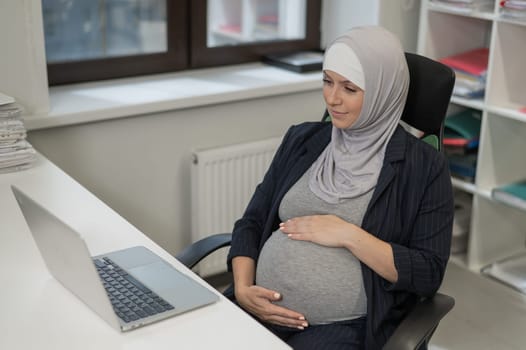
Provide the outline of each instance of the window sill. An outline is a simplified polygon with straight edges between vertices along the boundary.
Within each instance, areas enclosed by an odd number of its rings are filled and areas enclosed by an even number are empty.
[[[32,130],[114,119],[140,115],[228,102],[321,89],[321,72],[299,74],[258,63],[247,64],[158,75],[54,87],[49,89],[50,105],[50,113],[24,116],[27,130]]]

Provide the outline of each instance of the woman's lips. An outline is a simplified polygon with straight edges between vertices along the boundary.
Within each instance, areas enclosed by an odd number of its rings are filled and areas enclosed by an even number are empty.
[[[340,112],[332,110],[331,109],[330,113],[333,117],[340,118],[346,115],[348,113],[342,112]]]

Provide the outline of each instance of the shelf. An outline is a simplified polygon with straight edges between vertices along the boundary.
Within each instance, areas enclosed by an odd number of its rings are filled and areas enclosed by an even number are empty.
[[[522,26],[526,26],[526,19],[522,20],[515,19],[504,17],[500,17],[500,16],[495,19],[499,22]]]
[[[489,47],[492,35],[492,21],[470,16],[467,17],[442,11],[429,11],[425,16],[423,21],[424,28],[420,35],[418,52],[426,56],[436,60],[470,50],[482,47]],[[442,40],[439,38],[447,38],[447,40]]]
[[[526,123],[526,113],[521,112],[516,108],[508,108],[492,106],[488,106],[488,111],[492,113],[497,114],[500,116],[516,120],[522,122]]]
[[[212,34],[218,36],[228,39],[233,40],[239,42],[246,41],[248,40],[245,40],[240,32],[232,30],[233,31],[218,29],[212,31]]]
[[[452,103],[463,106],[483,111],[485,107],[484,102],[482,98],[474,99],[469,99],[456,96],[452,96],[451,101]]]
[[[456,9],[451,7],[433,3],[429,1],[428,10],[433,11],[440,12],[449,14],[474,18],[482,19],[490,21],[494,20],[496,17],[493,11],[485,11],[465,9]]]
[[[479,189],[477,188],[475,192],[478,195],[483,198],[487,200],[489,200],[493,201],[495,199],[493,199],[491,194],[491,190],[487,190]]]
[[[482,269],[482,273],[487,276],[507,285],[526,295],[526,250],[520,253],[492,263]]]
[[[462,180],[453,176],[452,175],[451,179],[453,187],[464,191],[473,194],[477,192],[477,188],[476,188],[475,184]]]
[[[474,184],[452,176],[451,178],[453,187],[456,189],[458,189],[471,194],[475,194],[489,200],[493,200],[492,196],[491,195],[491,190],[480,189]]]
[[[269,30],[261,30],[256,27],[251,37],[244,37],[242,33],[234,30],[217,29],[212,31],[212,35],[221,37],[222,38],[234,41],[234,42],[245,43],[260,41],[273,40],[277,40],[279,37],[277,30],[273,31]]]
[[[491,190],[497,186],[513,182],[526,177],[526,165],[524,153],[526,152],[526,113],[518,111],[526,105],[525,85],[526,79],[526,47],[524,40],[526,36],[526,21],[499,17],[499,0],[493,2],[493,10],[463,13],[433,4],[431,0],[424,0],[421,12],[418,53],[434,59],[438,59],[480,47],[489,47],[489,60],[484,98],[470,99],[453,96],[448,111],[449,115],[466,107],[482,111],[482,121],[477,159],[476,180],[472,183],[452,177],[453,188],[473,195],[468,247],[465,254],[451,256],[452,262],[476,272],[480,273],[480,268],[524,250],[526,235],[526,216],[524,211],[499,202],[492,197]]]
[[[307,0],[269,0],[265,1],[243,0],[218,0],[216,1],[208,1],[207,15],[207,47],[264,42],[276,40],[302,40],[306,38],[306,31],[305,24],[307,9]]]

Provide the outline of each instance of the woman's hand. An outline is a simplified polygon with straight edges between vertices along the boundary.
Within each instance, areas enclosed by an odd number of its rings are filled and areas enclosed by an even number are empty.
[[[352,234],[358,227],[345,221],[334,215],[314,215],[310,216],[297,217],[280,224],[280,230],[294,240],[309,241],[321,245],[329,247],[347,247]]]
[[[334,215],[314,215],[312,216],[297,217],[280,224],[280,230],[290,238],[294,240],[307,241],[329,247],[343,247],[347,249],[362,262],[368,266],[378,274],[389,282],[394,283],[398,280],[398,272],[394,262],[394,257],[392,248],[390,244],[381,240],[357,226],[347,222]]]
[[[279,301],[281,298],[280,294],[276,292],[256,285],[246,286],[237,286],[236,284],[235,293],[236,299],[243,308],[260,319],[266,322],[282,326],[291,327],[302,330],[309,325],[308,324],[303,315],[299,313],[272,303],[274,301]]]

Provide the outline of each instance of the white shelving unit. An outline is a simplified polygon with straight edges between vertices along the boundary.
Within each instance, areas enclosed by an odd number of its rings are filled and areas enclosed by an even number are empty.
[[[207,42],[209,47],[239,44],[271,40],[280,40],[303,39],[306,33],[306,0],[208,0],[208,35]]]
[[[526,212],[494,201],[491,196],[491,190],[495,187],[514,181],[526,178],[526,115],[517,109],[526,106],[526,23],[499,17],[499,1],[495,0],[494,7],[487,10],[468,13],[460,13],[435,6],[430,0],[423,0],[421,6],[418,45],[418,53],[436,59],[480,47],[488,47],[490,52],[486,91],[484,98],[475,100],[453,97],[450,109],[472,108],[482,111],[482,120],[476,179],[474,184],[453,178],[453,186],[459,190],[471,193],[473,198],[468,248],[465,256],[454,256],[453,260],[476,272],[486,265],[518,253],[526,252]]]

